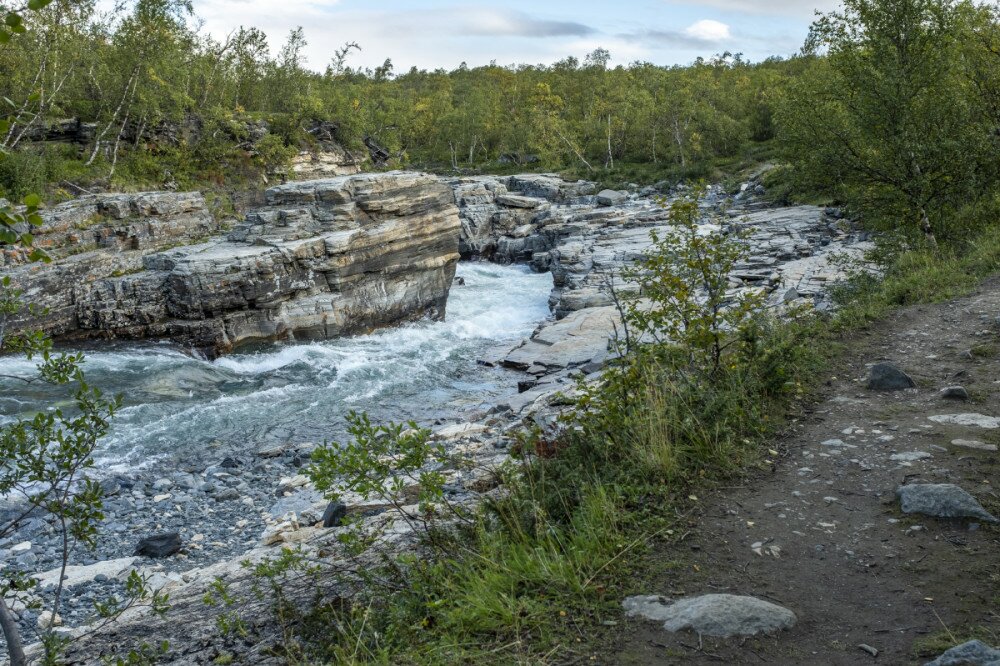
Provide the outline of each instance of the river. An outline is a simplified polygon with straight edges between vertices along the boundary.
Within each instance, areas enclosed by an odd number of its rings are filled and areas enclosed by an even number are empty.
[[[318,342],[273,344],[208,361],[169,344],[106,344],[86,350],[87,381],[109,393],[123,393],[125,403],[96,454],[100,469],[120,471],[136,466],[161,465],[202,455],[220,447],[252,450],[275,443],[319,442],[341,438],[344,415],[351,410],[368,411],[374,420],[416,420],[423,424],[488,407],[492,400],[516,390],[516,375],[506,370],[478,365],[476,360],[495,346],[516,344],[549,315],[547,300],[552,283],[550,274],[535,274],[523,266],[501,266],[484,263],[462,263],[457,273],[466,282],[452,287],[445,322],[421,321],[361,336]],[[55,406],[67,396],[63,389],[6,379],[0,380],[0,414],[5,420]],[[0,373],[30,377],[35,365],[22,359],[0,359]]]

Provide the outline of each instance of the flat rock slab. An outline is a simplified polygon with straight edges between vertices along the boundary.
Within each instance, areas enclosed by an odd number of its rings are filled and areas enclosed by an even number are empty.
[[[791,628],[798,621],[795,613],[786,608],[754,597],[723,594],[711,594],[679,600],[671,603],[658,596],[635,596],[624,599],[623,606],[629,617],[639,616],[651,620],[664,622],[664,629],[673,632],[689,629],[701,635],[717,637],[746,636],[774,632]]]
[[[948,650],[936,659],[926,664],[925,666],[1000,666],[1000,650],[991,648],[978,640],[971,640]]]
[[[503,361],[504,365],[518,369],[526,369],[534,365],[550,368],[568,368],[586,364],[593,361],[603,361],[609,354],[609,345],[618,317],[616,309],[612,306],[579,310],[562,319],[546,326],[528,342],[510,352]]]
[[[1000,521],[985,510],[974,497],[961,488],[953,484],[915,484],[897,488],[897,495],[900,499],[901,509],[904,513],[916,513],[939,518],[974,518],[994,523]]]
[[[870,371],[867,387],[869,390],[882,391],[902,390],[915,387],[914,381],[905,373],[891,364],[885,363],[880,363],[873,366]]]
[[[102,561],[89,565],[70,565],[66,567],[63,579],[65,587],[70,588],[82,584],[92,582],[97,576],[102,575],[108,578],[118,578],[131,569],[137,558],[132,556],[110,560]],[[33,575],[43,589],[54,588],[58,583],[63,572],[60,566],[54,569]]]
[[[965,413],[963,414],[952,414],[934,415],[927,418],[932,421],[944,425],[971,426],[986,429],[995,429],[1000,428],[1000,418],[988,416],[976,413]]]

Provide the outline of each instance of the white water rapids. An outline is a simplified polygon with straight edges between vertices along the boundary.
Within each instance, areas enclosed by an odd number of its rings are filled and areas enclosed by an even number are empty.
[[[101,443],[97,458],[104,469],[120,469],[158,459],[177,460],[200,455],[224,444],[251,451],[263,445],[286,442],[318,442],[342,438],[343,418],[349,410],[368,411],[374,420],[416,420],[423,424],[490,405],[491,401],[515,390],[516,377],[508,371],[478,365],[475,360],[491,348],[526,337],[549,314],[547,299],[552,283],[549,274],[534,274],[522,266],[505,267],[482,263],[462,263],[458,272],[467,284],[452,286],[445,322],[423,321],[366,335],[311,343],[270,345],[257,351],[238,353],[212,361],[192,357],[167,344],[118,345],[87,350],[85,369],[89,382],[109,393],[122,393],[126,402],[113,421],[112,431]],[[63,390],[4,378],[0,382],[0,420],[52,408],[67,396]],[[34,364],[23,359],[0,359],[0,374],[33,376]]]

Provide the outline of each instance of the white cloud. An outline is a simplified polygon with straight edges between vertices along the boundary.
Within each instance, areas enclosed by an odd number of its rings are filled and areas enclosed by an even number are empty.
[[[348,41],[356,41],[364,50],[350,54],[348,62],[351,66],[376,67],[388,58],[393,60],[397,71],[404,71],[413,65],[423,68],[455,68],[463,59],[471,65],[485,64],[494,59],[503,64],[552,62],[573,52],[566,44],[596,34],[594,29],[580,22],[541,18],[526,12],[499,8],[459,6],[418,10],[348,9],[348,4],[319,0],[200,0],[195,3],[196,14],[204,20],[204,30],[218,38],[223,37],[239,25],[260,27],[268,36],[272,51],[277,51],[292,28],[303,26],[307,45],[305,52],[308,67],[321,71],[329,61],[335,49]]]
[[[836,9],[840,6],[839,0],[701,0],[697,3],[690,0],[665,0],[668,4],[677,5],[695,5],[702,9],[708,7],[726,11],[734,11],[746,14],[780,16],[799,18],[810,18],[818,11],[824,12]]]
[[[727,24],[713,20],[705,19],[696,22],[684,30],[684,34],[693,39],[706,42],[720,42],[731,38],[730,28]]]
[[[588,26],[577,22],[539,19],[521,12],[506,10],[482,8],[468,8],[464,9],[449,10],[447,14],[453,20],[458,19],[453,28],[457,33],[481,36],[552,37],[556,36],[579,36],[591,34],[595,31]]]

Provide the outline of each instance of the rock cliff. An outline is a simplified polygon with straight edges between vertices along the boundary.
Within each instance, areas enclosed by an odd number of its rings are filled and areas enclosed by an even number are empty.
[[[268,189],[265,207],[254,211],[229,234],[191,245],[200,237],[216,230],[200,195],[164,193],[98,196],[93,203],[74,202],[49,210],[43,236],[56,261],[48,265],[9,265],[5,272],[26,291],[27,300],[49,308],[47,315],[24,322],[58,335],[138,338],[165,337],[213,353],[222,353],[245,341],[295,337],[318,338],[349,334],[424,316],[442,318],[458,258],[459,220],[451,190],[437,179],[426,174],[393,172],[293,183]],[[98,217],[78,209],[91,204]]]

